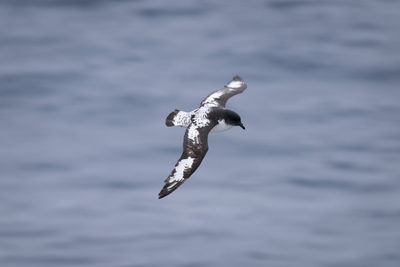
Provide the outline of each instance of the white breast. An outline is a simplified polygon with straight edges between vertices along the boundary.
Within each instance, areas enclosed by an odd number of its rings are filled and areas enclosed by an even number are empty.
[[[228,130],[233,127],[231,126],[233,125],[230,125],[226,124],[225,120],[218,120],[218,124],[214,127],[212,128],[211,132],[220,132]]]

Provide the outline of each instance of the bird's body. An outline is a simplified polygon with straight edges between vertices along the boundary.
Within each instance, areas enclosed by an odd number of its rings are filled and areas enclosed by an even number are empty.
[[[224,119],[220,119],[219,121],[218,119],[218,124],[212,128],[210,132],[221,132],[226,131],[232,128],[233,126],[234,125],[227,124],[227,123]]]
[[[165,180],[165,185],[158,195],[160,199],[171,193],[185,181],[197,169],[208,150],[208,134],[210,131],[215,132],[219,132],[227,130],[234,126],[239,126],[245,129],[238,114],[230,110],[225,108],[226,101],[234,95],[241,93],[247,88],[246,82],[238,76],[235,76],[225,87],[212,93],[201,102],[200,107],[190,112],[175,110],[169,114],[166,120],[167,127],[174,126],[186,127],[186,131],[184,136],[183,149],[182,154],[170,175]]]

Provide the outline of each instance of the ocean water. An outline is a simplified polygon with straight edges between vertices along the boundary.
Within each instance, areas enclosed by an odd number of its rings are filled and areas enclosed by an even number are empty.
[[[0,266],[79,266],[154,267],[249,266],[400,267],[400,88],[400,2],[387,0],[350,1],[282,0],[227,1],[193,0],[185,1],[1,0],[0,9]],[[180,155],[184,128],[165,128],[164,119],[174,108],[188,111],[197,107],[202,99],[212,91],[220,88],[237,73],[248,82],[248,90],[228,101],[228,107],[241,115],[246,131],[236,127],[229,131],[209,136],[209,151],[201,166],[183,186],[160,201],[157,194]]]

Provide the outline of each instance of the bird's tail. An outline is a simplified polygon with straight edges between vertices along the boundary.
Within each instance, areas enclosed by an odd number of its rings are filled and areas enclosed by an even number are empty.
[[[170,127],[173,126],[178,126],[187,127],[190,123],[190,116],[191,116],[190,112],[186,112],[176,109],[170,113],[167,117],[165,122],[166,126]]]

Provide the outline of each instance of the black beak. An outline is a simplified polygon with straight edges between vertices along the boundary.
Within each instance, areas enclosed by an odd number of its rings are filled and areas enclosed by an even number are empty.
[[[244,131],[245,129],[245,128],[243,124],[241,123],[239,125]]]

